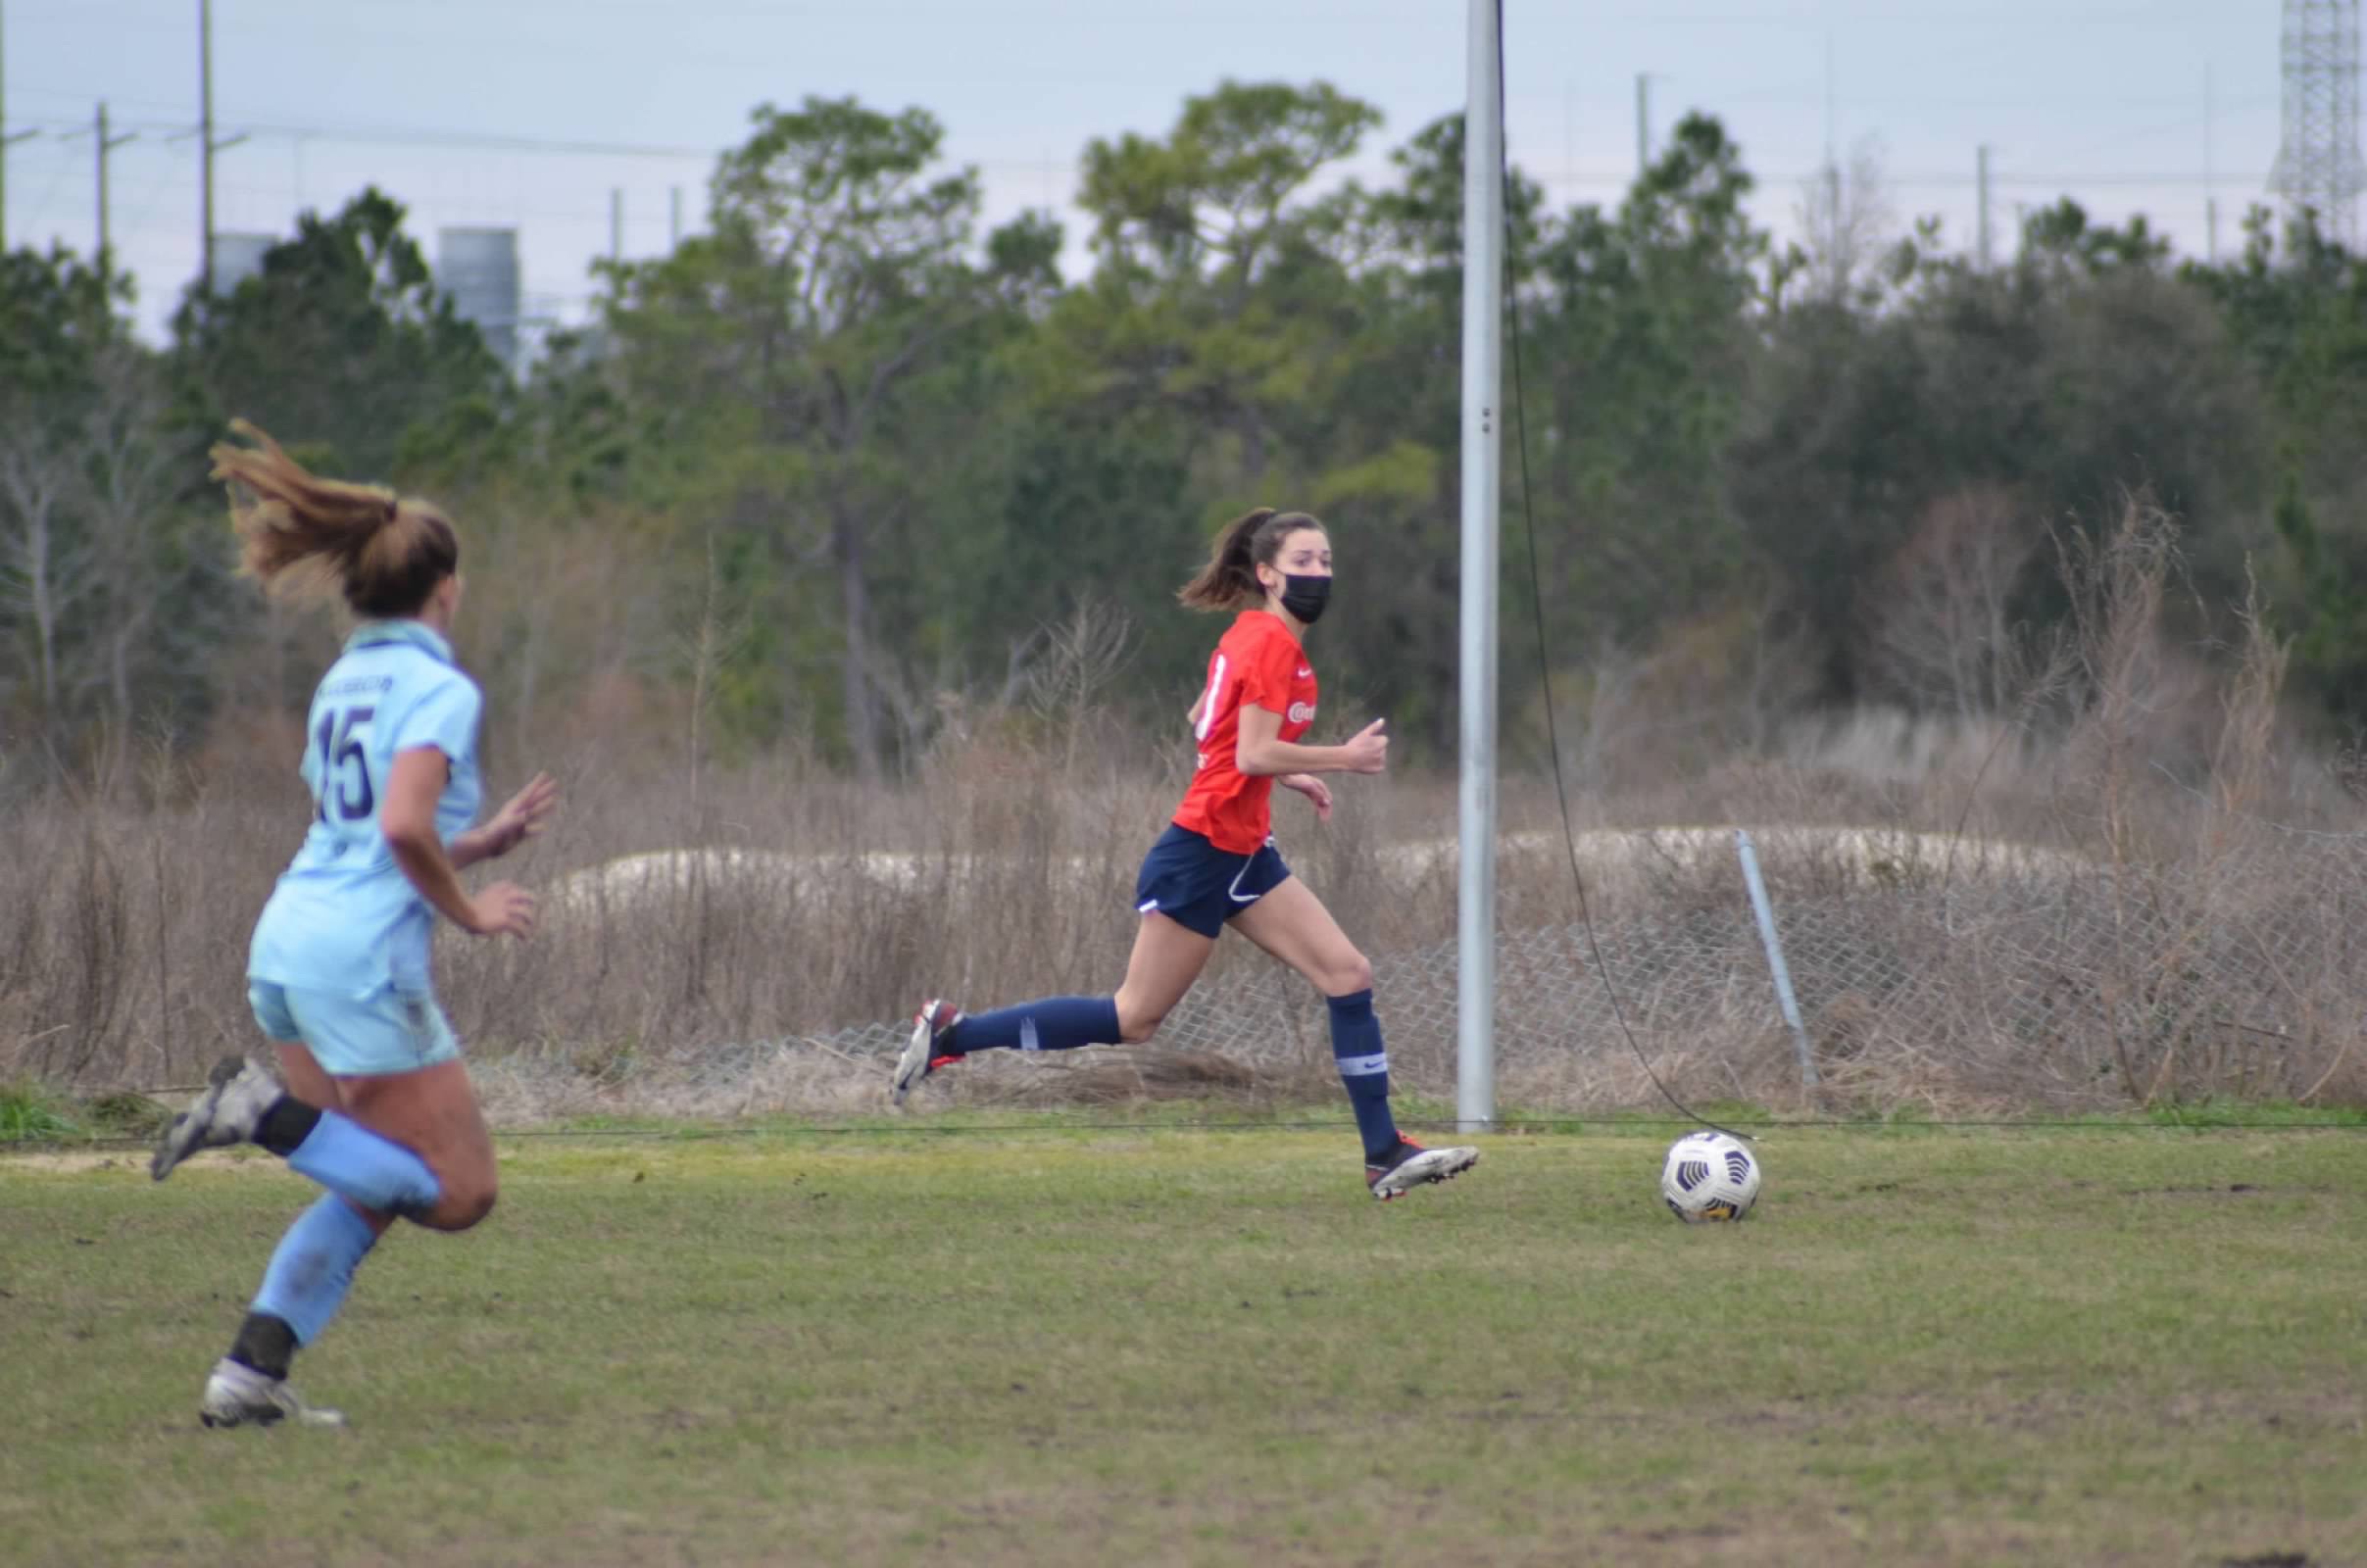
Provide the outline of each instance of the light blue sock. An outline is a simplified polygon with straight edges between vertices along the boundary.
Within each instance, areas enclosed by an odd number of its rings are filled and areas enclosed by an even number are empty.
[[[1350,995],[1327,999],[1335,1061],[1350,1099],[1368,1159],[1379,1159],[1395,1149],[1400,1139],[1389,1104],[1390,1087],[1387,1057],[1381,1028],[1373,1009],[1370,988]]]
[[[289,1325],[299,1346],[311,1346],[342,1304],[358,1264],[376,1243],[377,1232],[349,1201],[328,1192],[296,1218],[273,1252],[251,1311],[277,1317]]]
[[[952,1050],[962,1054],[990,1049],[1060,1051],[1099,1044],[1121,1044],[1115,998],[1051,998],[962,1018],[947,1038]]]
[[[364,1207],[400,1215],[416,1215],[433,1207],[441,1196],[440,1184],[431,1169],[415,1152],[367,1128],[336,1111],[321,1111],[312,1129],[286,1157],[290,1168]]]

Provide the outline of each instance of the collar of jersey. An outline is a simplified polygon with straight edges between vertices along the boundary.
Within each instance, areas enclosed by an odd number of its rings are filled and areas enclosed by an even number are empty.
[[[1262,606],[1256,606],[1241,611],[1237,616],[1236,625],[1254,615],[1261,615],[1270,620],[1292,646],[1304,655],[1304,646],[1288,620]]]
[[[345,645],[347,653],[366,648],[407,644],[418,648],[445,664],[457,664],[450,643],[433,628],[416,619],[369,621],[358,626]]]

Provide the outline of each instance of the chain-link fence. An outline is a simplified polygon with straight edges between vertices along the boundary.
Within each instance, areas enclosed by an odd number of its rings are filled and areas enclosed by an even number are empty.
[[[1806,1035],[1810,1074],[1831,1090],[2069,1104],[2216,1094],[2290,1099],[2356,1089],[2367,1076],[2345,1077],[2367,1005],[2367,838],[2222,822],[2216,842],[2151,865],[1922,838],[1776,830],[1757,835],[1778,937]],[[1690,835],[1689,896],[1598,921],[1592,943],[1581,924],[1504,930],[1499,941],[1498,1058],[1512,1083],[1623,1083],[1633,1056],[1613,1002],[1643,1054],[1690,1092],[1760,1094],[1800,1083],[1762,934],[1752,916],[1740,854],[1709,856],[1701,835]],[[1393,1033],[1425,1078],[1449,1069],[1455,1023],[1455,951],[1446,942],[1375,962]],[[1178,1036],[1225,1053],[1254,1053],[1277,1038],[1271,1018],[1288,1014],[1296,1039],[1320,1026],[1320,1009],[1278,975],[1207,999],[1178,1020]]]
[[[2356,1042],[2367,997],[2367,835],[2298,831],[2217,809],[2168,810],[2155,806],[2142,835],[2092,824],[2049,849],[1984,836],[1794,825],[1752,831],[1822,1103],[2098,1107],[2170,1098],[2367,1100]],[[638,1104],[695,1114],[771,1108],[871,1109],[913,1001],[940,992],[980,1008],[1034,995],[1105,991],[1122,971],[1133,923],[1120,901],[1139,845],[1114,825],[1091,855],[1021,841],[934,853],[690,850],[590,861],[545,885],[545,930],[530,946],[447,940],[439,959],[446,1006],[514,1117]],[[1595,920],[1576,920],[1565,840],[1557,829],[1507,836],[1501,855],[1497,1036],[1500,1100],[1518,1107],[1589,1109],[1658,1102],[1643,1062],[1681,1096],[1796,1103],[1803,1082],[1730,829],[1586,831],[1575,845]],[[269,866],[277,850],[259,825],[225,814],[219,831],[26,836],[21,900],[0,913],[0,1024],[15,1069],[88,1089],[187,1084],[220,1052],[257,1047],[242,989],[245,920],[222,918],[212,868]],[[986,1062],[930,1094],[1046,1098],[1164,1078],[1184,1091],[1247,1084],[1283,1096],[1330,1092],[1326,1010],[1310,986],[1243,944],[1230,941],[1150,1048]],[[1368,953],[1399,1085],[1444,1098],[1454,1087],[1456,1011],[1453,841],[1356,837],[1335,827],[1293,859]]]
[[[2220,821],[2210,841],[2152,863],[1913,833],[1775,828],[1754,835],[1809,1060],[1786,1025],[1734,831],[1587,835],[1599,871],[1606,840],[1624,840],[1626,883],[1591,931],[1578,921],[1506,926],[1499,936],[1497,1052],[1504,1093],[1529,1103],[1641,1102],[1651,1092],[1638,1054],[1680,1094],[1790,1099],[1807,1076],[1840,1101],[2092,1105],[2211,1095],[2276,1099],[2355,1098],[2367,1083],[2354,1055],[2367,988],[2367,837]],[[1304,1084],[1330,1059],[1322,999],[1281,966],[1254,961],[1195,990],[1164,1024],[1155,1050],[1210,1054],[1259,1074]],[[1443,1095],[1454,1082],[1457,957],[1450,939],[1375,955],[1376,989],[1401,1081]],[[888,1020],[704,1055],[697,1076],[713,1085],[764,1057],[810,1052],[882,1071],[907,1026]]]

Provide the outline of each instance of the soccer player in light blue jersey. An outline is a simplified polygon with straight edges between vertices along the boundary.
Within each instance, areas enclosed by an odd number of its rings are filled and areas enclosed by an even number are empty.
[[[205,1425],[341,1422],[338,1413],[307,1404],[285,1381],[295,1350],[315,1341],[341,1305],[359,1264],[397,1216],[439,1231],[467,1231],[494,1206],[495,1154],[451,1029],[433,996],[428,957],[436,913],[474,936],[530,936],[536,913],[531,895],[505,881],[470,897],[457,876],[465,866],[502,856],[540,831],[558,803],[554,782],[541,775],[478,828],[480,691],[456,662],[448,637],[462,591],[457,533],[443,513],[415,497],[314,477],[259,430],[237,423],[255,446],[217,445],[214,477],[228,481],[245,568],[266,585],[333,581],[361,622],[313,698],[302,772],[313,805],[310,830],[264,909],[251,943],[248,994],[258,1024],[275,1046],[286,1089],[259,1062],[235,1055],[215,1065],[205,1094],[163,1134],[151,1165],[158,1181],[198,1150],[255,1143],[327,1190],[282,1237],[229,1352],[211,1371],[199,1407]]]

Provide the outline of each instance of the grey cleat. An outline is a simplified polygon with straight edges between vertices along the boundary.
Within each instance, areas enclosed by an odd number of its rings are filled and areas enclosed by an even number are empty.
[[[264,1114],[283,1093],[276,1080],[258,1061],[234,1055],[222,1058],[209,1073],[209,1087],[187,1109],[176,1115],[160,1137],[151,1160],[151,1178],[162,1182],[179,1162],[204,1149],[224,1148],[251,1141]]]
[[[268,1426],[285,1422],[293,1425],[322,1427],[344,1426],[346,1418],[338,1410],[311,1405],[283,1379],[275,1379],[236,1361],[225,1358],[218,1362],[209,1377],[200,1407],[201,1422],[208,1428],[229,1428],[244,1425]]]

